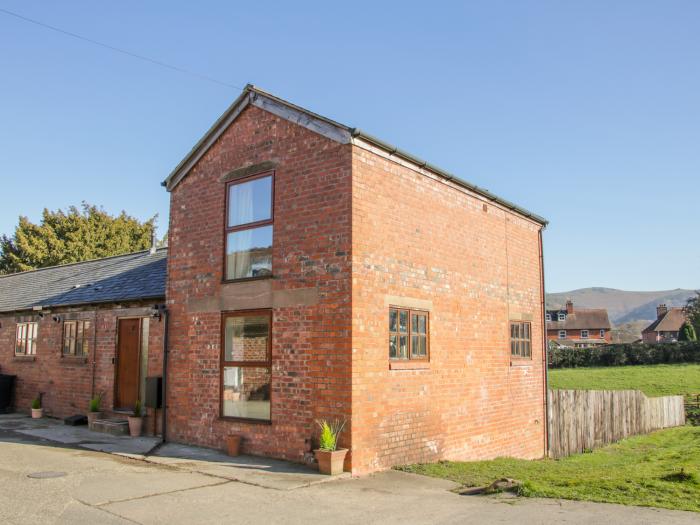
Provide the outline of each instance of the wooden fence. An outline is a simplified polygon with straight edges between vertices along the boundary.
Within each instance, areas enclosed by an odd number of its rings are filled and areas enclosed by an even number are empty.
[[[612,391],[588,390],[548,390],[549,400],[549,453],[551,458],[559,458],[593,449],[633,435],[645,434],[658,429],[684,425],[685,421],[684,401],[682,396],[646,397],[642,392],[634,390]]]

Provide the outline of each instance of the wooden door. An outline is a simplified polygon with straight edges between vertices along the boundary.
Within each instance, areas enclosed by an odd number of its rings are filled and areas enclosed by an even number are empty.
[[[116,366],[115,393],[114,409],[133,409],[139,393],[139,384],[141,324],[141,319],[119,319],[118,324],[118,342]]]

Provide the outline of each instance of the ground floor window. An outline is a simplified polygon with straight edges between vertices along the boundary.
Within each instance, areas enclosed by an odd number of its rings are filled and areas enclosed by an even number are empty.
[[[18,323],[16,330],[15,355],[36,355],[36,340],[38,332],[38,323],[34,322],[30,322],[28,323]]]
[[[63,355],[82,357],[87,356],[89,349],[89,337],[88,333],[90,328],[90,321],[76,320],[64,322]]]
[[[221,417],[228,417],[266,421],[270,421],[271,365],[271,310],[266,310],[225,313],[223,317],[223,338],[221,362]]]
[[[531,324],[528,322],[517,322],[511,321],[510,326],[510,336],[511,356],[516,357],[531,358]]]
[[[391,307],[389,311],[389,358],[393,360],[422,360],[427,361],[429,357],[428,328],[428,312]]]

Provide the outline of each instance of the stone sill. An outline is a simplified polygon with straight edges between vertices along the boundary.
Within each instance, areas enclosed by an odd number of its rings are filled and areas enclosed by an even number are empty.
[[[13,360],[15,362],[32,362],[36,361],[36,356],[32,355],[27,356],[25,355],[14,355]]]
[[[69,366],[86,366],[88,363],[88,357],[65,356],[61,356],[60,362],[64,365]]]
[[[530,358],[511,358],[510,366],[532,366],[534,363],[532,359]]]
[[[389,370],[425,370],[430,369],[430,361],[389,361]]]

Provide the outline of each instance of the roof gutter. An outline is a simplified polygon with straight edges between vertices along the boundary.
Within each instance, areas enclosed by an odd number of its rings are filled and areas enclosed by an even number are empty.
[[[489,191],[485,189],[470,183],[430,163],[379,139],[356,128],[352,128],[350,131],[353,138],[359,138],[389,153],[437,174],[442,177],[458,185],[499,204],[509,210],[515,212],[544,226],[548,226],[548,221],[544,218],[495,195]]]

